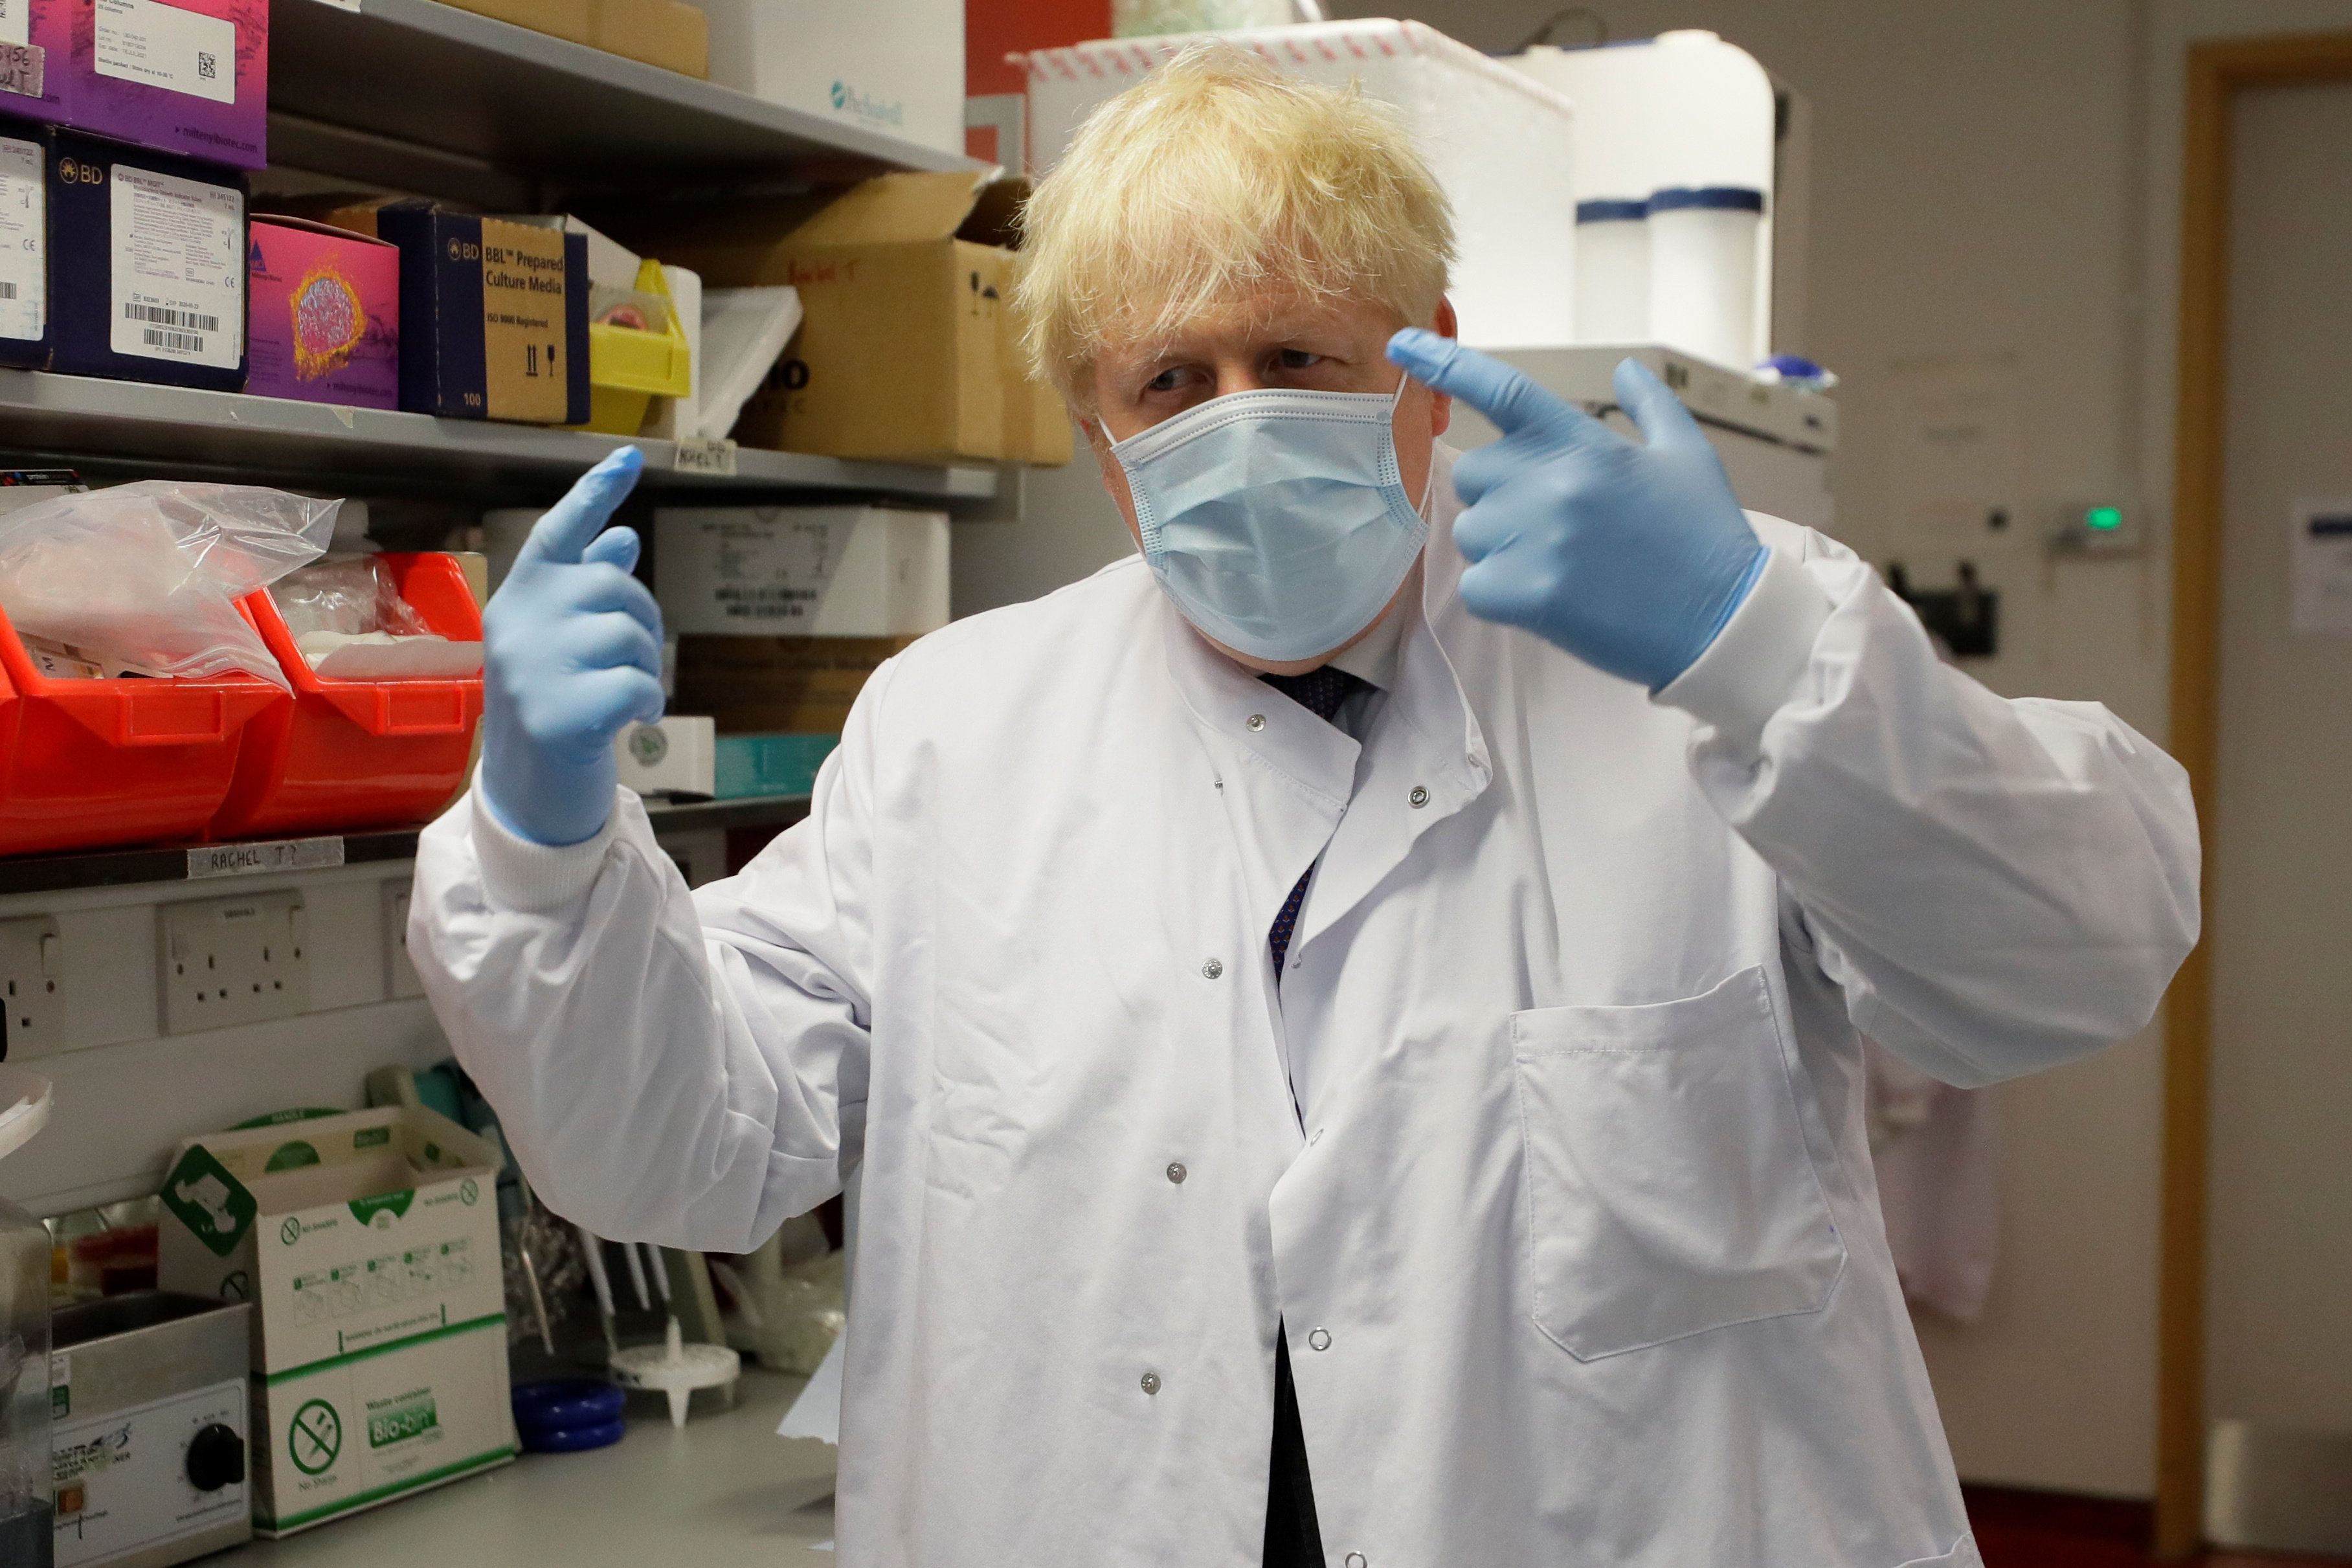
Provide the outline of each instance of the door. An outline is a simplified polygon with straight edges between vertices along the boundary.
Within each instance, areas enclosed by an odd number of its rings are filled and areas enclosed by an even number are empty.
[[[2297,629],[2292,614],[2299,508],[2311,501],[2352,519],[2352,83],[2253,89],[2238,94],[2231,176],[2217,761],[2209,905],[2212,976],[2206,1401],[2212,1423],[2242,1422],[2260,1435],[2301,1430],[2343,1434],[2352,1453],[2352,629]],[[2233,1479],[2224,1441],[2215,1446],[2214,1508],[2226,1510]]]

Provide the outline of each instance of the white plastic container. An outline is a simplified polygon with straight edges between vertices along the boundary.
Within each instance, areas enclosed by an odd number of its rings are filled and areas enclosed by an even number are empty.
[[[1572,341],[1575,235],[1574,110],[1562,94],[1416,21],[1366,19],[1231,32],[1223,36],[1289,73],[1331,86],[1358,82],[1368,96],[1397,106],[1454,210],[1459,255],[1450,290],[1464,342],[1480,348],[1564,344]],[[1100,40],[1021,56],[1026,72],[1031,156],[1041,175],[1058,161],[1086,115],[1200,37],[1177,36]]]
[[[1575,270],[1575,338],[1582,343],[1634,343],[1649,341],[1650,247],[1647,200],[1602,198],[1581,201],[1577,205],[1577,263]]]
[[[1758,254],[1765,201],[1761,191],[1744,186],[1685,186],[1656,191],[1649,202],[1649,334],[1652,340],[1735,370],[1747,370],[1755,361]]]
[[[1801,278],[1801,224],[1774,235],[1802,211],[1801,139],[1791,138],[1790,169],[1783,170],[1775,84],[1760,64],[1745,51],[1710,32],[1677,29],[1646,41],[1569,49],[1538,45],[1506,62],[1572,100],[1577,116],[1575,189],[1580,198],[1638,196],[1666,187],[1741,186],[1765,193],[1765,210],[1753,271],[1756,286],[1752,339],[1725,363],[1746,369],[1773,350],[1773,273],[1777,264]],[[1795,181],[1785,192],[1779,183],[1785,173]]]

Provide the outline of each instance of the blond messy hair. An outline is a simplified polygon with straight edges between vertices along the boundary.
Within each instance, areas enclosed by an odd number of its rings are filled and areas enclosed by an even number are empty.
[[[1339,89],[1285,76],[1254,53],[1226,42],[1191,46],[1087,117],[1058,165],[1039,184],[1024,208],[1022,270],[1015,296],[1032,368],[1083,411],[1091,407],[1093,362],[1109,342],[1153,342],[1219,309],[1296,300],[1361,299],[1390,309],[1405,324],[1426,324],[1443,298],[1454,247],[1449,206],[1397,113],[1352,85]]]

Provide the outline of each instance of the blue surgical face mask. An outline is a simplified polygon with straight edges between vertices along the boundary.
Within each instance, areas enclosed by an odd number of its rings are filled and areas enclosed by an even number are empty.
[[[1331,651],[1370,625],[1395,593],[1421,552],[1429,526],[1402,482],[1391,421],[1405,383],[1391,395],[1267,389],[1215,397],[1114,445],[1133,500],[1144,555],[1167,595],[1199,631],[1233,649],[1268,662],[1297,662]]]

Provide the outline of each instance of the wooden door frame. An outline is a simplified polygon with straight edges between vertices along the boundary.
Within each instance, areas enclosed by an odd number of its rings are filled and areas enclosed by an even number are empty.
[[[2172,753],[2187,767],[2199,804],[2208,880],[2206,938],[2186,961],[2166,998],[2158,1348],[2156,1546],[2158,1558],[2175,1562],[2193,1555],[2200,1545],[2203,1500],[2206,1247],[2210,1123],[2210,873],[2213,864],[2220,673],[2219,645],[2227,397],[2226,371],[2232,134],[2238,94],[2265,88],[2352,81],[2352,33],[2208,40],[2188,49],[2174,452],[2169,731]]]

